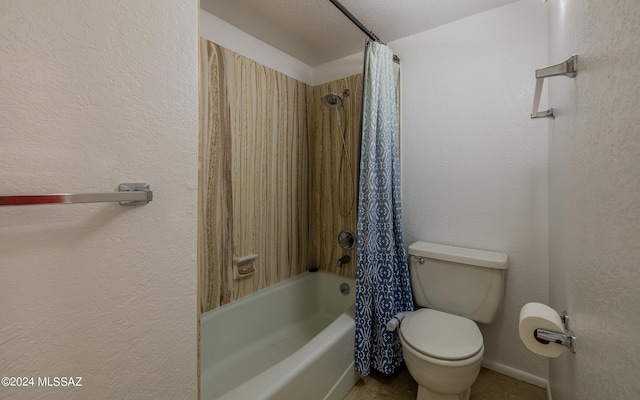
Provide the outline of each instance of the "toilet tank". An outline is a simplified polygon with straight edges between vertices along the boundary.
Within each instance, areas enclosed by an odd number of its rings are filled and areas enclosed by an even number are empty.
[[[465,317],[481,323],[489,323],[493,322],[502,303],[504,295],[504,278],[507,267],[508,256],[504,253],[464,248],[425,242],[416,242],[409,246],[409,258],[410,276],[414,300],[418,306],[431,308]]]

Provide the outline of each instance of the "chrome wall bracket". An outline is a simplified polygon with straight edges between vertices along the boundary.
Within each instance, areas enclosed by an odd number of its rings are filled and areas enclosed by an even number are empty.
[[[559,314],[560,317],[563,325],[564,330],[567,331],[568,329],[569,316],[567,311],[565,310],[560,313]]]
[[[535,338],[540,342],[546,344],[552,342],[562,345],[570,349],[572,353],[576,353],[575,347],[576,337],[573,331],[569,331],[565,333],[559,333],[545,330],[541,329],[536,329],[534,333]]]
[[[533,108],[531,115],[531,119],[542,118],[555,118],[554,109],[552,108],[545,111],[538,111],[544,79],[555,76],[565,76],[573,79],[577,74],[577,55],[574,55],[562,63],[536,70],[536,83]]]
[[[553,342],[564,346],[570,349],[572,353],[576,354],[576,337],[573,331],[568,329],[569,316],[566,310],[559,314],[565,332],[560,333],[538,328],[534,332],[534,338],[541,343],[547,344]]]
[[[145,192],[145,198],[141,200],[133,200],[129,201],[127,200],[119,201],[119,204],[125,206],[131,206],[144,205],[149,203],[153,198],[153,193],[150,188],[149,184],[145,183],[124,183],[119,185],[119,192]]]

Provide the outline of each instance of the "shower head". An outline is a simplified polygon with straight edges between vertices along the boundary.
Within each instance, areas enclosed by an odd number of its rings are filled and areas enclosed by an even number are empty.
[[[342,100],[341,96],[334,93],[326,93],[322,98],[323,103],[329,108],[332,109],[340,108],[342,105]]]
[[[332,92],[326,93],[322,98],[323,103],[328,107],[332,109],[336,109],[342,107],[343,102],[343,98],[350,95],[349,89],[344,89],[341,94],[337,94]]]

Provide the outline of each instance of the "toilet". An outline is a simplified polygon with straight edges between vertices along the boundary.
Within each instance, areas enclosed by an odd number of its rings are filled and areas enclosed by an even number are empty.
[[[409,264],[411,284],[415,303],[421,308],[402,319],[398,332],[403,348],[403,355],[409,372],[419,385],[417,400],[469,400],[471,386],[476,379],[480,370],[484,351],[483,338],[476,322],[487,324],[493,322],[502,303],[504,294],[504,279],[508,256],[503,253],[463,248],[424,242],[416,242],[409,246]]]

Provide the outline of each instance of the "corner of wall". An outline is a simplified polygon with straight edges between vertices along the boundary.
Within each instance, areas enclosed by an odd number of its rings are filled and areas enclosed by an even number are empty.
[[[315,86],[333,81],[350,76],[362,73],[363,71],[363,64],[364,52],[360,52],[328,63],[317,66],[313,68],[311,85]]]
[[[247,57],[262,64],[307,84],[311,84],[313,76],[313,68],[308,65],[273,47],[252,36],[202,9],[200,9],[200,36],[237,53]]]
[[[547,379],[538,376],[510,366],[485,358],[482,362],[483,367],[518,380],[524,382],[537,386],[541,388],[546,388],[548,399],[550,396],[549,383]]]
[[[200,36],[226,48],[251,59],[311,86],[315,86],[361,73],[363,69],[363,51],[322,65],[312,67],[297,59],[265,43],[204,10],[200,8]]]

